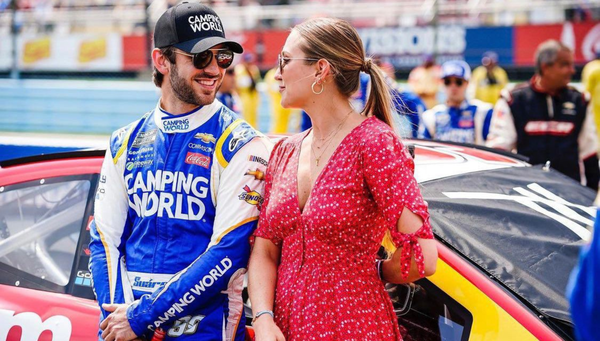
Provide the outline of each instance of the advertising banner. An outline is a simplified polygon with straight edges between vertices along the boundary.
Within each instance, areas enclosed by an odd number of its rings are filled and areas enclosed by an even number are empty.
[[[123,71],[123,59],[122,36],[117,33],[99,35],[90,34],[48,35],[20,35],[18,39],[18,64],[20,69],[26,71]]]
[[[360,29],[359,33],[364,43],[367,54],[380,58],[385,61],[392,63],[396,68],[405,67],[413,67],[421,64],[424,56],[429,55],[436,54],[438,63],[451,59],[463,59],[463,55],[467,46],[465,27],[456,25],[451,25],[447,26],[441,26],[436,29],[427,26],[419,27],[402,27],[368,28]]]
[[[527,26],[523,26],[515,27],[514,42],[514,64],[521,66],[534,66],[535,52],[539,44],[546,40],[551,39],[559,40],[569,47],[574,51],[575,63],[581,65],[594,58],[596,51],[600,51],[600,23],[596,22],[578,23],[573,23],[567,22],[563,24]]]

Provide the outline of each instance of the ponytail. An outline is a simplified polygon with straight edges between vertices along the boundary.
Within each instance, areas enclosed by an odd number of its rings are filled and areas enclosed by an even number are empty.
[[[364,114],[368,116],[374,116],[384,122],[391,127],[393,127],[393,121],[392,117],[393,111],[392,104],[391,89],[385,79],[383,72],[376,64],[372,63],[371,58],[367,58],[361,70],[362,71],[370,75],[371,79],[371,87],[367,102],[363,111]]]

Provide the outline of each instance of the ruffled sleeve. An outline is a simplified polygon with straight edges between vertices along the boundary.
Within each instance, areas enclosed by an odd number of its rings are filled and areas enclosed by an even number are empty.
[[[271,240],[276,245],[280,247],[283,239],[281,231],[273,223],[272,215],[270,212],[271,207],[270,202],[271,194],[271,190],[273,183],[273,175],[276,171],[279,158],[281,154],[282,145],[285,139],[282,139],[275,145],[270,156],[265,176],[265,184],[264,201],[261,207],[258,226],[254,233],[253,237],[259,237]]]
[[[408,277],[413,253],[421,278],[425,275],[423,252],[416,238],[433,239],[433,235],[426,203],[423,199],[414,174],[414,162],[408,151],[396,135],[386,127],[369,136],[365,140],[362,157],[365,181],[376,203],[379,210],[385,219],[393,241],[396,247],[402,248],[401,271],[404,278]],[[405,207],[422,218],[423,224],[416,232],[408,234],[398,232],[397,223]]]

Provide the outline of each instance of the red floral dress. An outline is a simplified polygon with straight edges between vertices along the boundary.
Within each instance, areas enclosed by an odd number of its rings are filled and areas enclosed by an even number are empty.
[[[408,265],[413,252],[423,272],[423,258],[415,237],[432,238],[428,212],[413,174],[414,162],[392,129],[377,118],[368,118],[344,138],[317,179],[302,213],[299,209],[297,175],[300,149],[307,132],[296,135],[278,143],[272,153],[267,171],[265,197],[256,236],[268,239],[281,247],[281,260],[278,270],[275,305],[275,321],[288,341],[329,340],[349,341],[402,340],[391,302],[378,275],[375,263],[376,255],[386,230],[390,230],[396,246],[404,246],[403,273],[408,274]],[[421,216],[425,223],[415,234],[407,235],[397,232],[396,224],[404,207]]]

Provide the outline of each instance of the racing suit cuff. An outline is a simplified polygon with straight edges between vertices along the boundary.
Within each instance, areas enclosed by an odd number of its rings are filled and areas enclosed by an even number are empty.
[[[130,326],[132,330],[138,337],[152,335],[153,329],[149,329],[151,321],[151,314],[145,313],[141,311],[140,302],[141,301],[137,300],[128,307],[127,312],[127,316]]]

